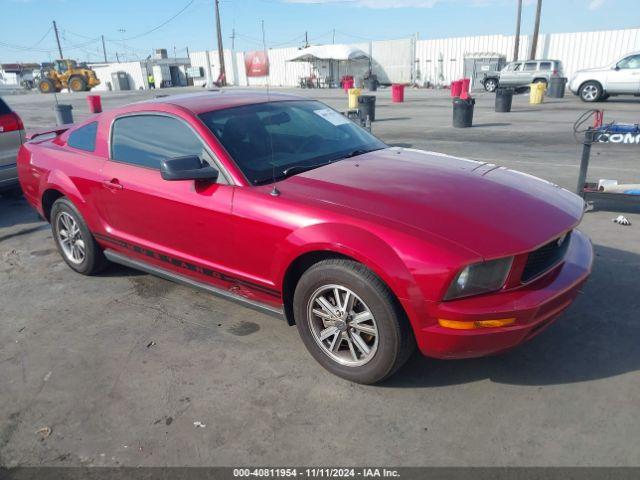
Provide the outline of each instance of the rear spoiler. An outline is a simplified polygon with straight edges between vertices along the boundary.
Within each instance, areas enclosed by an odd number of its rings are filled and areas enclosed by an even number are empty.
[[[53,135],[57,136],[63,133],[72,127],[73,127],[73,124],[68,124],[60,126],[53,128],[43,129],[28,131],[26,135],[26,140],[31,141],[41,136],[54,134]]]

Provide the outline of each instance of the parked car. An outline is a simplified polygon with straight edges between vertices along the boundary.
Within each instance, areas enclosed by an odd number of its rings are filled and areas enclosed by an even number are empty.
[[[627,55],[610,65],[604,67],[581,70],[576,72],[571,79],[569,86],[570,90],[586,102],[594,102],[607,99],[611,96],[624,95],[640,96],[640,51]]]
[[[289,324],[296,324],[302,340],[313,357],[330,372],[356,382],[375,383],[389,376],[405,362],[416,344],[423,354],[439,358],[468,358],[501,352],[536,336],[570,305],[591,270],[593,253],[589,239],[576,228],[583,214],[583,199],[547,181],[494,165],[417,150],[390,147],[324,104],[297,96],[242,92],[206,93],[164,97],[103,112],[76,126],[54,130],[55,138],[35,136],[19,150],[18,170],[25,197],[51,225],[54,240],[66,264],[81,274],[95,274],[112,261],[214,293],[285,317]]]
[[[5,192],[9,190],[17,189],[19,185],[16,166],[16,161],[18,150],[25,138],[25,134],[23,122],[20,118],[7,104],[1,97],[0,100],[0,192]]]
[[[516,88],[527,87],[533,83],[541,82],[546,84],[549,83],[551,77],[563,77],[563,71],[562,63],[557,60],[550,60],[517,61],[508,63],[500,72],[488,72],[484,79],[483,84],[486,91],[493,92],[499,86]]]

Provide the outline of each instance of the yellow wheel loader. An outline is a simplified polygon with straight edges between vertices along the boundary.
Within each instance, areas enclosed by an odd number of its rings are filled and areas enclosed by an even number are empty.
[[[67,88],[71,91],[76,92],[89,91],[94,87],[101,83],[92,69],[79,67],[75,60],[62,59],[64,60],[56,60],[51,68],[43,69],[38,85],[39,92],[48,93],[60,92],[63,88]]]

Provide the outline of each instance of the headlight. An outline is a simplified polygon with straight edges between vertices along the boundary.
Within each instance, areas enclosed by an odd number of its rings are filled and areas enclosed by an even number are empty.
[[[443,300],[449,300],[498,290],[504,285],[512,265],[513,257],[508,257],[500,259],[468,265],[459,272],[448,289],[446,294]]]

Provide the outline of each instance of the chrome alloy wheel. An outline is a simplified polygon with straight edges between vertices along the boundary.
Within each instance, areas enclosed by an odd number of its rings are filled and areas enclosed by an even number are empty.
[[[74,264],[79,264],[83,262],[86,256],[85,242],[83,238],[78,224],[74,218],[68,213],[63,211],[57,218],[56,223],[57,235],[57,239],[67,259]]]
[[[314,291],[310,298],[307,308],[307,316],[312,336],[325,354],[342,365],[353,367],[361,366],[369,362],[374,356],[377,350],[379,333],[375,319],[367,305],[352,290],[340,285],[325,285]]]
[[[582,98],[587,101],[594,101],[597,97],[599,92],[598,88],[594,85],[587,85],[583,88],[582,93]]]

